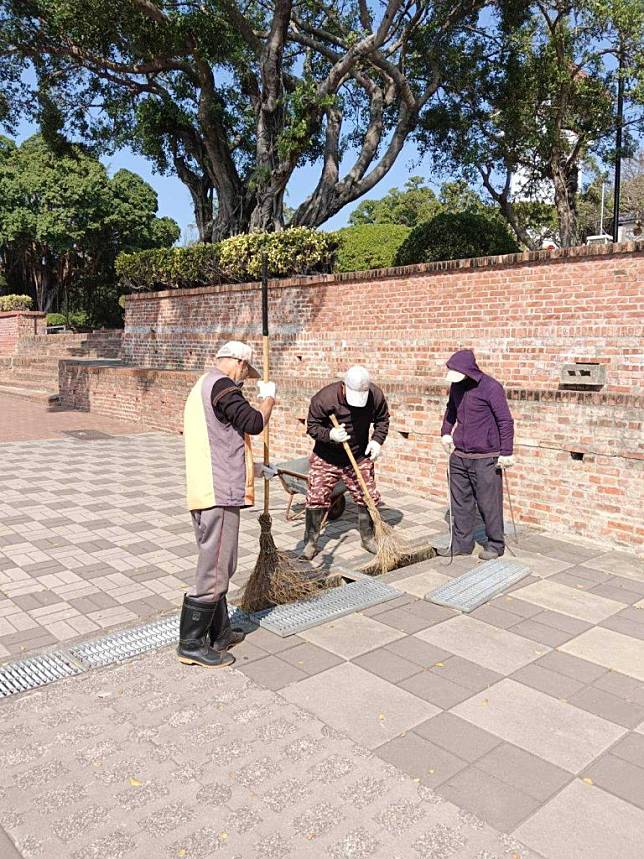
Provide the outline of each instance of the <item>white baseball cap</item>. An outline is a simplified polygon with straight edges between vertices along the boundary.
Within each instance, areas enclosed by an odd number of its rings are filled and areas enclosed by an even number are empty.
[[[359,365],[355,365],[348,369],[344,378],[346,400],[350,406],[359,407],[364,407],[368,399],[370,387],[370,378],[368,370],[364,367]]]
[[[249,369],[249,378],[256,379],[261,378],[260,373],[256,370],[252,364],[253,356],[253,348],[249,345],[239,341],[228,341],[219,349],[216,355],[216,359],[224,358],[228,357],[246,362]]]

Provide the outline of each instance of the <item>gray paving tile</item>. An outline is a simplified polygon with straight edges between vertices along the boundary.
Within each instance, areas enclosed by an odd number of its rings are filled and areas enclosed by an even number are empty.
[[[270,653],[278,653],[296,646],[302,644],[303,640],[298,636],[290,636],[283,638],[260,627],[250,632],[247,638],[254,645]]]
[[[620,587],[615,587],[610,581],[605,584],[600,585],[592,588],[590,592],[611,599],[631,605],[642,599],[642,594]]]
[[[551,696],[563,700],[569,700],[570,697],[584,688],[584,684],[577,681],[568,676],[544,668],[539,664],[533,663],[522,668],[513,674],[511,678]]]
[[[442,709],[448,709],[472,696],[472,690],[463,687],[429,671],[424,671],[400,682],[399,686],[420,698]]]
[[[584,777],[592,779],[593,783],[603,789],[644,810],[644,769],[619,757],[608,754],[595,761],[584,773]]]
[[[597,679],[593,684],[596,688],[601,689],[626,701],[633,701],[644,706],[644,683],[629,676],[615,671],[609,671]]]
[[[352,659],[354,663],[384,679],[395,684],[417,673],[422,670],[421,666],[383,648],[379,648]]]
[[[529,618],[544,610],[542,608],[515,597],[505,595],[501,595],[488,603],[489,606],[509,612],[524,618]],[[525,583],[525,579],[520,583],[521,584]]]
[[[377,620],[407,634],[411,634],[427,628],[432,623],[418,615],[414,614],[405,606],[377,615]]]
[[[519,841],[549,859],[588,859],[593,856],[599,859],[642,859],[642,832],[644,828],[644,814],[641,810],[595,786],[588,785],[579,780],[574,780],[513,833]]]
[[[498,627],[504,629],[510,628],[520,622],[520,617],[510,611],[502,609],[497,605],[488,604],[480,607],[470,613],[470,617],[474,618]]]
[[[591,683],[607,672],[606,669],[596,664],[562,652],[556,651],[553,651],[543,656],[534,663],[539,666],[565,675],[566,676],[583,683]]]
[[[537,623],[552,627],[552,628],[575,635],[580,634],[590,628],[592,624],[570,616],[553,611],[548,610],[544,610],[532,617],[531,620]]]
[[[408,732],[403,736],[398,737],[374,750],[375,754],[380,758],[392,764],[431,788],[435,788],[466,767],[467,763],[443,748],[428,741],[412,732]]]
[[[406,608],[409,612],[417,616],[425,621],[425,626],[431,626],[441,622],[458,614],[459,613],[446,607],[436,605],[428,601],[421,599],[409,604]]]
[[[544,802],[571,781],[572,774],[510,743],[502,743],[476,761],[476,767],[542,802]]]
[[[399,639],[386,645],[386,649],[406,660],[413,662],[424,668],[428,668],[432,666],[437,662],[444,661],[454,655],[447,651],[425,642],[413,635]]]
[[[619,616],[623,613],[619,615],[615,615],[604,620],[599,625],[603,627],[633,638],[644,640],[644,626],[640,623],[627,617]]]
[[[534,618],[524,620],[512,627],[512,632],[522,636],[538,643],[547,645],[554,648],[570,640],[576,634],[561,631],[552,627],[538,622]]]
[[[635,728],[644,718],[644,707],[631,702],[627,702],[616,696],[595,687],[588,687],[570,696],[568,700],[576,706],[610,721],[628,728]]]
[[[644,769],[644,735],[637,733],[629,733],[615,744],[610,750],[609,754],[620,758],[643,769]]]
[[[280,652],[280,658],[309,675],[317,674],[341,663],[342,659],[329,651],[307,642],[305,642],[294,647]]]
[[[248,677],[273,691],[277,691],[291,684],[304,679],[308,676],[305,672],[293,666],[273,654],[264,658],[252,661],[247,664],[241,661],[235,664]]]
[[[500,738],[483,730],[460,718],[450,713],[441,713],[415,727],[413,731],[425,739],[440,746],[468,762],[473,762],[500,744]]]
[[[441,665],[435,665],[430,668],[430,672],[468,689],[473,693],[489,687],[502,679],[503,675],[486,668],[476,663],[459,656],[452,656]]]
[[[472,765],[438,787],[438,793],[458,806],[474,814],[494,827],[504,832],[510,832],[539,808],[540,801],[476,768],[476,765]]]

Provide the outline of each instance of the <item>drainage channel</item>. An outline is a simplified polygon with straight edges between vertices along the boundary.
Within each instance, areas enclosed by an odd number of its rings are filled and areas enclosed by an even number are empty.
[[[107,635],[97,639],[87,640],[58,651],[35,656],[0,667],[0,699],[41,687],[62,679],[75,676],[90,670],[119,663],[153,650],[176,643],[179,632],[179,613],[155,621]],[[232,605],[228,606],[232,625],[248,630],[259,626],[284,637],[371,606],[400,596],[400,592],[390,586],[372,579],[364,578],[327,591],[312,599],[275,607],[249,615]]]

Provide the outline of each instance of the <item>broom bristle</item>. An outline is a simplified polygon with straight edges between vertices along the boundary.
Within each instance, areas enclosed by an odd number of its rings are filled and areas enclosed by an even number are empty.
[[[251,613],[273,606],[310,598],[329,586],[325,580],[312,578],[303,568],[295,563],[284,553],[277,549],[271,531],[271,517],[267,514],[261,514],[259,518],[260,526],[260,551],[252,574],[245,588],[243,598],[240,605],[243,611]]]

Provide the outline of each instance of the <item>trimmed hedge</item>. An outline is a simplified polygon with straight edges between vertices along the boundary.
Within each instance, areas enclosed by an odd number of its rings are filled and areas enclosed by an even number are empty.
[[[514,253],[520,250],[516,242],[510,235],[506,227],[497,217],[471,212],[442,213],[414,228],[396,252],[395,265],[399,266],[419,263]]]
[[[87,326],[88,318],[86,311],[76,311],[69,314],[69,325],[72,327],[83,327]],[[57,312],[47,313],[47,325],[50,326],[66,325],[68,320],[66,314]]]
[[[339,243],[335,271],[346,272],[393,267],[397,251],[411,232],[409,227],[399,224],[364,224],[345,228],[340,230],[336,233]]]
[[[213,245],[197,244],[183,248],[157,249],[118,255],[116,262],[116,271],[123,286],[133,290],[188,287],[208,284],[253,281],[261,276],[263,253],[267,256],[269,276],[274,278],[332,270],[337,244],[335,235],[298,226],[279,233],[252,233],[235,236]]]
[[[5,312],[19,310],[30,310],[32,303],[32,299],[29,295],[8,294],[10,295],[0,296],[0,312]]]

